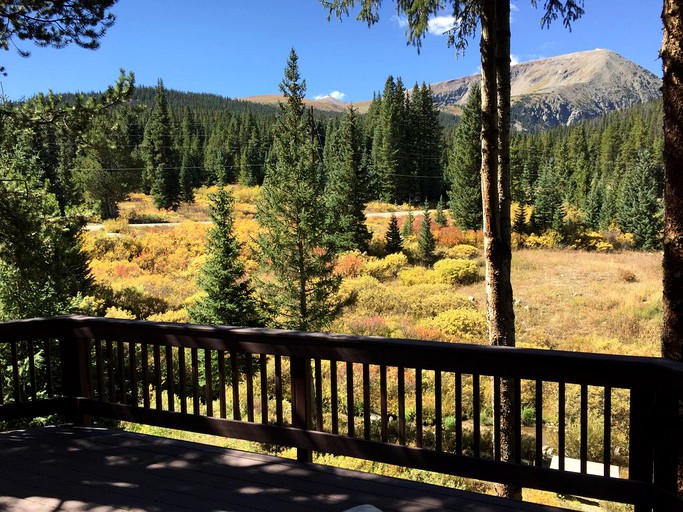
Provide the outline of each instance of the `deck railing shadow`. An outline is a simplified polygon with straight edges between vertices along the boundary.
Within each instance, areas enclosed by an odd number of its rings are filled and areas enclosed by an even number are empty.
[[[60,414],[73,423],[88,422],[90,417],[100,417],[248,440],[270,445],[296,447],[299,460],[310,461],[313,450],[477,479],[635,505],[635,511],[683,511],[683,501],[677,498],[677,455],[682,450],[683,421],[679,413],[683,394],[683,365],[655,358],[615,356],[269,330],[231,328],[79,317],[55,318],[0,322],[0,421]],[[514,462],[500,461],[500,379],[509,379],[514,391]],[[578,468],[570,467],[570,459],[578,459]],[[622,466],[621,474],[615,474],[614,465]]]

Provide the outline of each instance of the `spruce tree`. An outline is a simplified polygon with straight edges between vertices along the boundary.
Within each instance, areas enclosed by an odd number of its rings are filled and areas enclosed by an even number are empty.
[[[155,206],[160,209],[177,209],[180,202],[180,189],[179,176],[171,134],[171,123],[163,81],[159,79],[156,90],[155,104],[150,118],[145,129],[145,136],[142,147],[146,162],[145,175],[145,183],[152,195]]]
[[[535,197],[533,216],[534,227],[541,232],[550,229],[558,230],[561,226],[563,198],[562,191],[562,181],[551,160],[545,163],[541,168],[539,177],[536,184]]]
[[[454,223],[464,229],[482,229],[482,202],[480,177],[481,163],[481,95],[479,86],[475,85],[471,88],[469,97],[459,124],[454,133],[447,161],[446,176],[450,186],[450,213]]]
[[[312,121],[306,114],[304,104],[305,82],[300,79],[296,53],[292,49],[285,71],[285,75],[280,87],[285,99],[273,132],[273,163],[268,167],[257,209],[257,216],[261,229],[257,240],[261,270],[261,291],[271,315],[270,323],[274,326],[304,330],[323,329],[338,313],[341,306],[336,296],[341,279],[333,273],[336,242],[327,229],[330,213],[324,199],[323,172],[318,158],[319,151]]]
[[[402,240],[398,225],[397,219],[395,213],[392,213],[390,219],[389,223],[388,228],[385,234],[385,250],[387,254],[392,254],[401,252],[402,248]]]
[[[336,229],[341,249],[356,249],[366,253],[371,235],[366,225],[365,209],[367,194],[367,176],[362,159],[363,155],[361,133],[356,112],[351,107],[344,117],[338,130],[330,136],[334,141],[327,141],[326,148],[330,148],[325,161],[328,172],[326,188],[326,197],[330,213],[334,217],[330,220]]]
[[[409,204],[408,211],[403,224],[401,228],[401,236],[405,239],[413,235],[414,216],[413,213],[412,208]]]
[[[431,230],[431,220],[427,202],[425,202],[422,222],[418,234],[418,256],[421,264],[425,266],[431,266],[435,260],[436,241]]]
[[[234,234],[234,198],[228,190],[222,188],[210,196],[211,202],[209,214],[214,226],[208,231],[206,247],[207,258],[198,278],[198,283],[205,295],[188,308],[191,320],[196,323],[238,326],[260,326],[261,320],[245,271],[243,262],[239,259],[240,245]]]
[[[440,196],[436,207],[435,218],[435,223],[440,227],[446,227],[448,224],[447,218],[444,211],[444,205],[443,196]]]
[[[662,222],[662,205],[657,193],[657,183],[653,177],[657,172],[656,166],[650,153],[645,151],[640,154],[636,163],[626,174],[618,200],[617,207],[617,222],[621,229],[634,235],[635,247],[647,250],[658,249],[661,245],[663,223]]]

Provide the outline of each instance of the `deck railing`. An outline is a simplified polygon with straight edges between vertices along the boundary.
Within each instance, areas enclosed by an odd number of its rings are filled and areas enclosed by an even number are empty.
[[[683,501],[677,498],[677,456],[683,448],[683,421],[679,412],[683,396],[683,365],[660,359],[507,348],[258,329],[244,329],[76,317],[0,322],[0,421],[58,414],[75,423],[101,417],[298,448],[299,460],[310,460],[313,450],[471,478],[635,505],[637,511],[683,511]],[[502,378],[513,388],[514,462],[501,462],[499,404]]]

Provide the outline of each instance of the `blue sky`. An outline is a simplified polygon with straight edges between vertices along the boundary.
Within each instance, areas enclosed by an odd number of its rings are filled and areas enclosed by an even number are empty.
[[[346,102],[371,99],[373,91],[381,89],[388,75],[401,76],[407,85],[422,81],[433,83],[475,73],[478,69],[478,40],[472,40],[465,56],[456,58],[437,28],[424,41],[421,54],[406,44],[404,23],[396,15],[393,2],[384,1],[380,23],[370,29],[352,18],[329,21],[318,0],[266,0],[246,2],[234,0],[196,0],[189,2],[174,0],[121,0],[112,8],[118,20],[102,40],[100,49],[94,52],[73,47],[58,50],[38,48],[30,43],[17,42],[23,50],[31,50],[31,58],[22,58],[14,51],[0,53],[0,65],[6,66],[9,76],[1,78],[4,94],[11,99],[17,99],[50,89],[56,92],[101,90],[114,81],[120,67],[135,72],[138,85],[153,85],[162,77],[167,88],[196,92],[208,92],[235,98],[261,94],[277,93],[289,49],[293,46],[299,55],[300,70],[308,85],[308,98],[337,92]],[[586,14],[569,32],[557,23],[549,29],[540,29],[540,10],[531,8],[529,0],[512,0],[512,52],[514,60],[523,61],[598,48],[613,50],[661,76],[661,63],[657,55],[661,42],[660,2],[653,0],[586,0]]]

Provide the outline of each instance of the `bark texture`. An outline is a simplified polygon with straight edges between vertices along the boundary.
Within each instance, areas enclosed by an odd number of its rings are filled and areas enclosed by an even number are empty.
[[[664,144],[664,184],[665,218],[663,270],[663,311],[662,354],[665,358],[677,361],[683,361],[683,2],[679,0],[664,0],[662,16],[664,32],[661,56],[663,63]],[[683,453],[678,453],[678,486],[679,496],[683,496]]]
[[[494,244],[495,248],[491,255],[492,267],[492,295],[496,301],[493,308],[489,304],[490,336],[490,345],[515,346],[515,318],[513,306],[513,292],[511,284],[511,183],[510,160],[510,37],[510,4],[508,0],[496,0],[496,29],[495,72],[496,78],[498,139],[497,144],[497,184],[499,216],[499,236]],[[514,380],[510,379],[500,379],[500,456],[502,460],[516,460],[515,446],[516,448],[515,409],[516,404]],[[496,485],[496,493],[500,496],[522,500],[522,487],[509,485]]]

